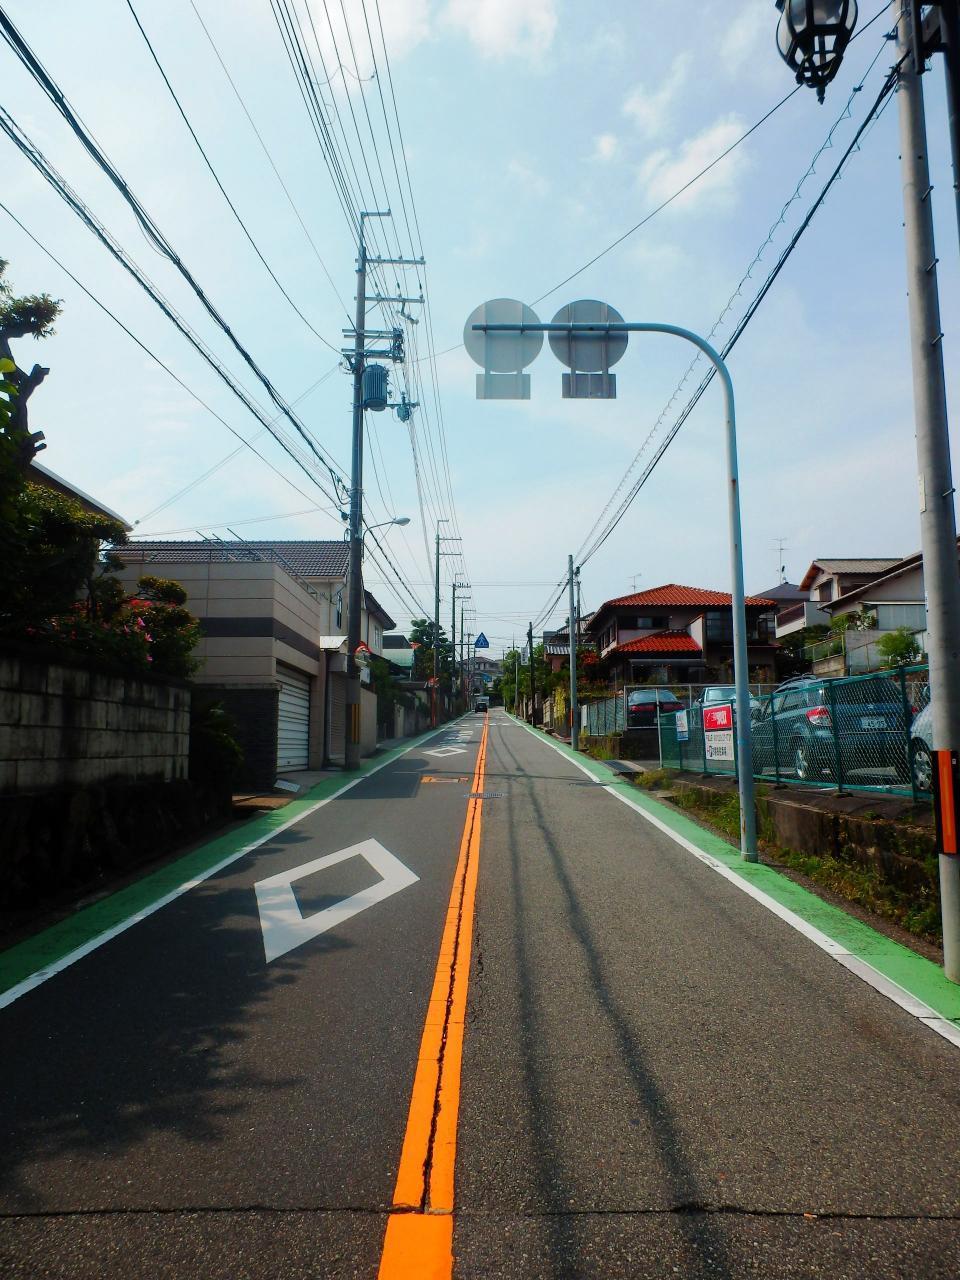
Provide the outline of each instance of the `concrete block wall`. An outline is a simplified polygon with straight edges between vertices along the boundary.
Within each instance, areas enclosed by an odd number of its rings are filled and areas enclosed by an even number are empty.
[[[44,661],[17,654],[0,653],[0,793],[35,792],[115,780],[185,779],[188,774],[190,694],[188,687],[147,678],[101,673],[77,664]]]

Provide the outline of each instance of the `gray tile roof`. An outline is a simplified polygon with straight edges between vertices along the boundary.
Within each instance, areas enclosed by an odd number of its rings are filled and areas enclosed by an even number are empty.
[[[273,541],[205,540],[171,540],[167,541],[134,541],[119,551],[125,560],[167,564],[228,561],[263,558],[279,562],[300,577],[330,579],[345,578],[347,570],[349,551],[347,543],[338,540],[322,541],[282,540]]]

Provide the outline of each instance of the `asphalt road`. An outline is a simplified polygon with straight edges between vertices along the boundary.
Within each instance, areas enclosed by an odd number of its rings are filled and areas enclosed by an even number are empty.
[[[414,750],[0,1012],[0,1276],[13,1278],[166,1277],[234,1280],[376,1275],[424,1021],[481,732],[478,716]],[[373,837],[419,877],[418,882],[267,964],[254,883]],[[358,857],[303,878],[296,887],[306,917],[380,880],[379,873]]]
[[[592,782],[568,760],[499,711],[490,715],[456,1155],[455,1277],[784,1278],[955,1280],[960,1273],[960,1096],[957,1052]],[[376,1277],[399,1163],[420,1045],[465,822],[482,717],[461,721],[0,1011],[0,1275],[11,1280],[201,1277],[205,1280]],[[350,918],[266,961],[255,884],[373,838],[419,879]],[[298,912],[306,918],[378,883],[382,873],[357,856],[297,879]]]
[[[458,1277],[663,1277],[863,1280],[960,1276],[960,1094],[957,1052],[592,782],[546,743],[496,712],[492,718],[486,784],[505,795],[485,805],[459,1137],[455,1247]]]

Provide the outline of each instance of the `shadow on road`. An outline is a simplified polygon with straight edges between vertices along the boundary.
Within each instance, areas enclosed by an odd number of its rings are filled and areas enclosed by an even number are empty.
[[[565,1169],[575,1155],[560,1145],[555,1136],[569,1131],[550,1096],[545,1070],[550,1048],[539,1015],[542,979],[530,953],[528,938],[535,936],[541,913],[536,903],[528,902],[523,872],[530,839],[518,830],[518,802],[532,806],[544,848],[564,900],[569,928],[582,954],[591,991],[618,1044],[622,1062],[657,1145],[656,1156],[665,1172],[669,1197],[677,1206],[710,1199],[698,1187],[696,1170],[685,1149],[686,1141],[664,1094],[648,1068],[634,1022],[634,1015],[606,979],[599,944],[569,874],[563,850],[553,835],[553,824],[530,783],[535,780],[566,782],[570,779],[527,773],[508,741],[501,740],[500,747],[512,763],[516,786],[507,799],[512,898],[515,914],[513,933],[519,987],[522,1064],[528,1096],[539,1186],[545,1203],[569,1206],[575,1210],[584,1186]],[[689,1280],[721,1280],[734,1274],[719,1224],[701,1214],[677,1213],[675,1219],[689,1249],[684,1275]],[[564,1279],[595,1276],[596,1257],[582,1253],[581,1222],[576,1213],[557,1212],[547,1219],[547,1232],[554,1274]],[[570,1028],[571,1042],[576,1042],[576,1029]]]
[[[0,1208],[7,1213],[59,1208],[111,1208],[176,1197],[179,1170],[189,1182],[191,1150],[209,1163],[227,1130],[251,1130],[267,1108],[276,1109],[303,1081],[277,1068],[276,1056],[263,1067],[245,1044],[257,1032],[257,1010],[294,981],[304,962],[290,954],[266,966],[256,905],[249,885],[225,886],[211,882],[175,901],[3,1011],[5,1048],[0,1060]],[[311,952],[340,950],[350,945],[328,933],[312,941]],[[229,1182],[229,1156],[224,1156],[223,1182]],[[286,832],[283,843],[297,843],[297,832]]]

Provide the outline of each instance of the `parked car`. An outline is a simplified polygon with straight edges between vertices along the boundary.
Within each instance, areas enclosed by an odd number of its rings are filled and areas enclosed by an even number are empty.
[[[844,780],[880,776],[901,784],[909,778],[907,755],[907,727],[903,699],[898,685],[886,675],[874,675],[861,680],[840,679],[833,681],[814,676],[795,677],[778,688],[764,701],[760,714],[753,721],[755,772],[776,772],[805,781],[837,780],[838,765]]]
[[[683,710],[683,704],[671,690],[663,688],[642,688],[630,690],[627,694],[626,713],[626,725],[628,729],[655,726],[659,717]]]
[[[696,709],[702,712],[703,708],[713,705],[730,703],[736,716],[736,690],[734,685],[715,685],[713,686],[705,686],[697,700],[691,705],[691,710]],[[756,718],[760,711],[762,705],[759,699],[750,694],[751,719]]]
[[[912,775],[917,791],[932,792],[932,744],[933,724],[932,705],[928,703],[918,713],[912,723],[910,733],[910,747]]]

